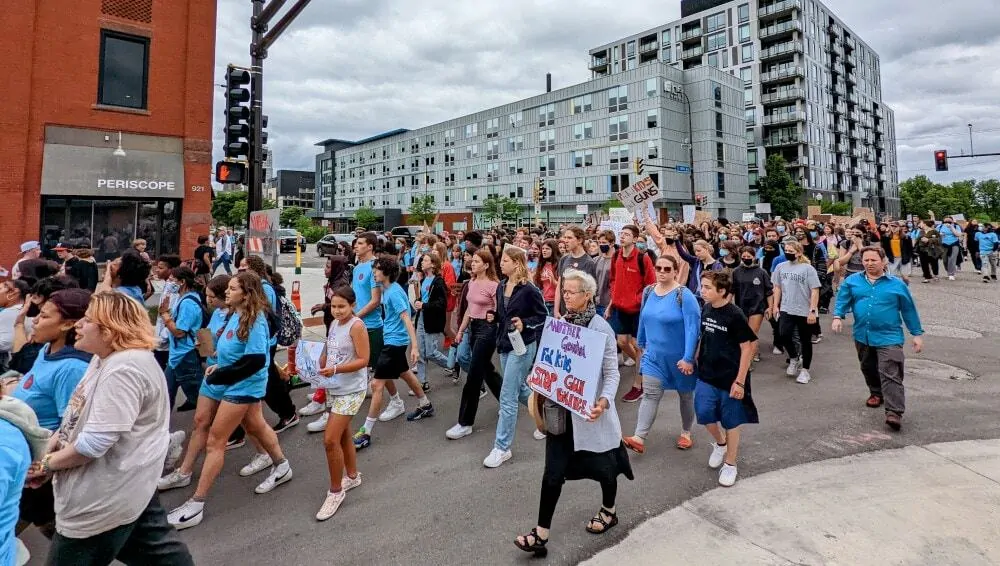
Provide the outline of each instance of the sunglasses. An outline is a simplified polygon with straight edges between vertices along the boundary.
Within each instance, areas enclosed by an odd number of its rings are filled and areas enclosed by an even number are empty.
[[[673,268],[669,266],[656,266],[655,269],[658,272],[665,273],[669,273],[673,271]]]

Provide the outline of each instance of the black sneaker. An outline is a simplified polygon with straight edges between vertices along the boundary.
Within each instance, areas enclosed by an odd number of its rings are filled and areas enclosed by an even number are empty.
[[[227,441],[226,448],[227,451],[237,449],[242,447],[246,444],[245,438],[233,439],[232,438]]]
[[[429,382],[424,382],[421,387],[424,392],[429,392],[431,389]]]
[[[434,407],[429,403],[423,407],[419,406],[412,412],[407,414],[406,417],[407,421],[415,421],[434,416]]]
[[[298,424],[300,420],[299,416],[296,414],[290,418],[286,419],[280,419],[275,425],[271,426],[275,433],[280,433]]]
[[[459,381],[459,371],[457,367],[453,368],[447,369],[445,371],[445,376],[451,379],[453,384],[457,384]]]
[[[819,314],[827,314],[829,313],[829,309],[824,307],[820,307],[818,310]]]

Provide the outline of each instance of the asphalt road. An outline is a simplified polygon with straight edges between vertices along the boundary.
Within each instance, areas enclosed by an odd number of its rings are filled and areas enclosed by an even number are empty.
[[[318,524],[313,517],[329,488],[321,436],[307,433],[303,424],[279,436],[294,469],[296,479],[261,497],[252,489],[264,477],[240,478],[236,472],[251,457],[248,447],[230,453],[206,509],[203,525],[180,533],[200,564],[366,565],[371,564],[517,564],[530,558],[512,545],[513,537],[534,527],[545,444],[531,439],[532,419],[522,409],[512,459],[496,470],[481,465],[493,445],[497,404],[491,396],[483,400],[473,435],[458,441],[447,440],[443,433],[456,422],[459,390],[436,369],[430,372],[436,416],[426,421],[378,423],[372,446],[358,455],[365,484],[352,492],[333,519]],[[811,384],[799,385],[784,375],[784,358],[770,355],[770,331],[765,323],[762,339],[763,359],[754,375],[754,393],[762,423],[745,430],[739,469],[742,478],[811,461],[888,448],[957,440],[1000,437],[996,417],[1000,388],[996,341],[1000,333],[1000,286],[982,284],[973,273],[963,273],[956,282],[912,285],[927,334],[924,354],[914,356],[908,347],[907,410],[902,433],[887,433],[881,411],[864,408],[866,393],[850,337],[831,334],[828,316],[822,317],[826,337],[815,349]],[[695,448],[684,453],[672,447],[680,426],[675,395],[667,394],[643,456],[631,456],[636,481],[620,480],[618,503],[621,524],[605,536],[584,532],[585,521],[600,508],[600,489],[594,482],[567,482],[555,517],[546,564],[573,564],[620,540],[641,521],[717,486],[715,473],[706,467],[710,437],[701,429],[695,430]],[[638,404],[617,404],[626,435],[633,432]],[[172,508],[189,496],[194,487],[165,493],[164,504]],[[189,426],[191,412],[177,417],[174,428]],[[33,533],[28,544],[40,554],[39,537]],[[622,394],[633,370],[623,367]],[[300,407],[307,393],[301,389],[292,394]],[[360,425],[368,404],[353,424]]]

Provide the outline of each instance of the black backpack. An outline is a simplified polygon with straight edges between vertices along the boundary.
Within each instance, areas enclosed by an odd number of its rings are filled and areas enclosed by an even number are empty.
[[[640,274],[640,277],[644,282],[645,278],[645,263],[642,258],[647,253],[642,251],[635,247],[633,251],[633,256],[637,259],[638,263],[638,270]],[[615,250],[614,255],[612,259],[612,266],[616,263],[620,255],[621,247]]]
[[[188,293],[183,296],[178,303],[178,313],[180,308],[180,305],[184,300],[189,299],[193,300],[197,304],[202,316],[202,320],[199,329],[208,327],[211,315],[204,305],[199,296]],[[196,330],[194,334],[196,334]]]

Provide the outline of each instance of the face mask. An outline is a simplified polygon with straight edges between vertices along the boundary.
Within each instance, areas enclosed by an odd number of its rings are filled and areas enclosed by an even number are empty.
[[[813,239],[816,239],[818,236],[818,232],[816,231],[810,231],[810,234]]]
[[[728,239],[728,236],[725,234],[721,234],[720,233],[719,238],[720,241],[724,241]]]
[[[399,243],[396,243],[395,245],[395,249],[398,251],[403,249],[403,245]]]
[[[26,312],[26,316],[30,318],[37,317],[40,312],[40,308],[35,302],[30,302]]]
[[[610,249],[610,245],[606,244],[603,244],[599,246],[601,253],[607,253]]]
[[[641,242],[637,242],[635,245],[637,249],[641,251],[645,251],[646,249],[646,244]]]
[[[905,226],[909,229],[912,229],[913,227],[913,225],[909,223]]]
[[[788,262],[795,262],[797,258],[797,254],[793,253],[787,253],[786,251],[785,256]]]
[[[725,257],[729,255],[729,251],[725,249],[720,249],[719,252],[720,257]]]
[[[665,238],[665,243],[669,245],[673,245],[675,242],[676,241],[675,238]]]
[[[985,232],[985,231],[984,227],[979,227],[978,230],[980,232]]]
[[[748,267],[752,266],[754,262],[753,258],[748,259],[743,257],[742,261],[743,265],[747,266]]]
[[[595,254],[597,253],[593,254],[589,254],[591,258],[597,258],[599,254]]]
[[[778,225],[776,229],[779,234],[783,234],[785,232],[785,228],[786,227]]]
[[[177,283],[168,281],[169,282],[165,283],[163,293],[166,294],[176,294],[179,290],[179,286]]]
[[[421,246],[420,250],[422,254],[423,253],[428,253],[429,251],[429,247],[427,246]]]
[[[466,248],[466,243],[465,241],[461,241],[459,245],[461,250],[464,252]]]

